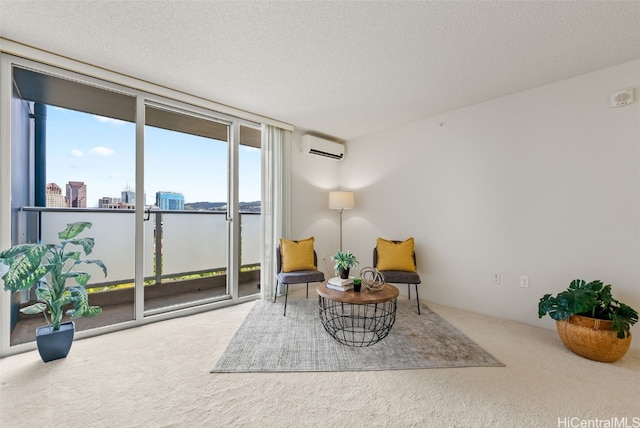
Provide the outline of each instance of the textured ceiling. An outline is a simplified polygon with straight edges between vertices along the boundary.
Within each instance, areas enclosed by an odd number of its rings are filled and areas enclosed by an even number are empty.
[[[640,58],[640,1],[541,2],[516,1],[438,2],[328,2],[312,1],[278,2],[162,1],[18,1],[0,0],[0,36],[9,39],[285,122],[335,138],[350,139],[413,120],[435,115],[608,66]]]

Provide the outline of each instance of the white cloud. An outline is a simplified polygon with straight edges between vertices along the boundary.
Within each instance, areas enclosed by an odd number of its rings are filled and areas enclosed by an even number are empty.
[[[104,117],[102,116],[94,115],[94,116],[98,121],[102,123],[106,123],[116,125],[122,125],[126,123],[126,122],[116,119]]]
[[[100,146],[99,146],[92,148],[90,151],[91,154],[101,156],[106,156],[104,157],[110,156],[115,153],[113,150],[106,147]]]
[[[74,157],[79,158],[84,156],[84,153],[81,151],[77,149],[72,149],[70,153],[72,157]]]

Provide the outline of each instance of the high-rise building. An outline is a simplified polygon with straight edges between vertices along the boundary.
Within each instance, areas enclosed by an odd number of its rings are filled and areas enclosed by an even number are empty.
[[[67,207],[86,208],[87,204],[86,195],[87,197],[87,187],[84,182],[76,181],[69,181],[66,186],[66,201]]]
[[[184,197],[182,193],[172,192],[156,192],[156,203],[157,207],[161,210],[184,210]]]
[[[105,203],[99,208],[110,209],[131,209],[131,210],[135,209],[135,205],[122,202],[116,202],[114,203]],[[118,199],[120,198],[116,198],[114,199]]]
[[[46,188],[46,207],[66,207],[65,199],[62,193],[62,189],[55,183],[47,183]]]
[[[121,202],[128,204],[132,204],[135,205],[135,191],[129,187],[127,185],[127,188],[122,191],[121,194]]]
[[[113,197],[103,197],[98,200],[98,207],[101,208],[111,208],[116,205],[121,203],[121,198]]]

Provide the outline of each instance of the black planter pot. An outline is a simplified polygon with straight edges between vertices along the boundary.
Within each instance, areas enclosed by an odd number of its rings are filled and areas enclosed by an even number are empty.
[[[36,340],[39,353],[44,363],[67,357],[74,339],[75,326],[74,322],[61,323],[59,331],[54,331],[52,326],[46,326],[37,328],[36,333]]]
[[[340,278],[344,279],[348,279],[349,277],[349,273],[350,269],[349,268],[345,269],[343,268],[339,268],[339,270]]]

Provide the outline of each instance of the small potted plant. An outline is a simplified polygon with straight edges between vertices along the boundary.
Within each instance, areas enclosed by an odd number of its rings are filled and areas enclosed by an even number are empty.
[[[349,272],[350,268],[355,267],[359,264],[355,256],[348,250],[343,252],[339,250],[335,255],[331,257],[331,260],[335,262],[334,268],[337,274],[343,279],[349,278]]]
[[[80,264],[95,264],[101,267],[106,278],[107,269],[101,260],[93,260],[81,259],[83,252],[85,256],[91,253],[95,243],[93,238],[77,238],[86,228],[90,228],[92,224],[87,221],[68,224],[66,229],[57,234],[61,242],[57,244],[18,244],[0,253],[0,262],[8,265],[8,271],[3,275],[4,289],[12,292],[28,290],[37,285],[35,292],[38,302],[21,309],[21,313],[30,314],[42,313],[48,325],[37,329],[36,339],[39,352],[44,362],[66,357],[70,349],[75,329],[73,321],[62,323],[62,318],[65,313],[73,319],[98,315],[102,310],[97,306],[90,306],[85,286],[90,278],[90,274],[74,270]],[[67,281],[72,279],[77,283],[68,285]],[[69,248],[73,246],[81,248]]]
[[[353,282],[354,292],[360,292],[361,290],[362,282],[361,278],[354,278]]]
[[[588,283],[580,278],[571,282],[568,289],[559,293],[555,296],[546,293],[540,300],[538,307],[538,314],[540,318],[547,314],[555,320],[558,333],[564,344],[573,352],[590,359],[607,362],[612,362],[622,358],[629,348],[631,341],[630,327],[638,321],[638,312],[629,306],[616,300],[611,293],[611,285],[605,285],[600,281],[592,281]]]

